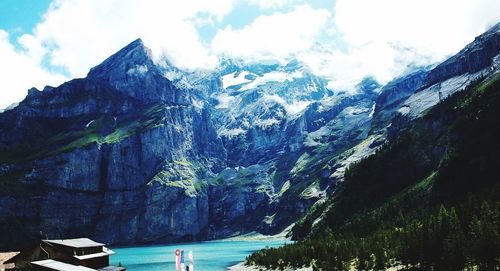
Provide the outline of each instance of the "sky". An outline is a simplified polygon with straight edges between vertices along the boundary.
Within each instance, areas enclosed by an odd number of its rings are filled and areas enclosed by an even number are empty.
[[[152,0],[0,0],[0,109],[22,100],[31,86],[42,90],[45,85],[56,86],[73,78],[85,77],[89,69],[137,38],[141,38],[157,59],[165,57],[174,65],[184,70],[216,69],[222,57],[238,58],[248,62],[284,63],[296,58],[312,72],[329,80],[329,86],[334,89],[348,90],[366,76],[373,76],[383,84],[415,67],[437,63],[454,54],[491,26],[500,21],[500,1],[496,0],[248,0],[190,0],[174,1]]]

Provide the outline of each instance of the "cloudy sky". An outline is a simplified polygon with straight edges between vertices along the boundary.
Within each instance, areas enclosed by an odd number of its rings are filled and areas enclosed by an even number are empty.
[[[383,83],[415,66],[435,63],[455,53],[481,33],[500,20],[500,1],[496,0],[243,0],[180,0],[176,1],[152,0],[0,0],[0,109],[23,99],[30,87],[42,88],[46,85],[57,85],[72,78],[85,76],[89,69],[139,36],[157,57],[166,56],[172,64],[184,69],[212,69],[217,67],[220,57],[235,57],[250,62],[286,62],[293,58],[298,59],[313,72],[328,78],[333,88],[348,88],[365,76],[372,75]]]

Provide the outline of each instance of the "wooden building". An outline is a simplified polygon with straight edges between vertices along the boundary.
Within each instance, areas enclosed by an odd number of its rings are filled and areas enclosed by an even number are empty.
[[[5,262],[14,264],[16,268],[25,268],[29,267],[38,270],[57,270],[61,271],[66,270],[96,270],[106,268],[113,268],[113,270],[126,270],[122,268],[109,267],[109,258],[114,252],[104,246],[104,244],[96,242],[87,238],[77,238],[79,239],[49,240],[42,240],[38,245],[24,251]]]

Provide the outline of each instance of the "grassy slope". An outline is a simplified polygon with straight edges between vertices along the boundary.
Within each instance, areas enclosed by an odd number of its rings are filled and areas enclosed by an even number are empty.
[[[144,109],[139,114],[119,116],[115,121],[114,116],[104,115],[87,115],[63,119],[39,119],[27,124],[34,130],[33,134],[37,135],[35,139],[28,137],[22,138],[7,150],[0,151],[0,164],[28,163],[34,160],[57,155],[65,152],[69,152],[78,148],[85,148],[94,144],[115,144],[129,137],[140,133],[145,130],[152,129],[163,124],[165,105],[157,104]],[[7,195],[33,195],[42,191],[40,184],[29,184],[24,181],[24,177],[28,172],[28,168],[7,172],[0,176],[0,196]],[[43,128],[44,127],[51,127],[51,129]]]
[[[142,131],[150,129],[162,124],[164,114],[165,106],[161,104],[157,104],[143,110],[139,114],[135,114],[130,116],[124,115],[115,120],[113,116],[103,115],[95,116],[87,115],[64,119],[35,120],[43,125],[33,123],[33,129],[38,129],[36,133],[40,139],[36,142],[31,138],[22,139],[8,150],[0,152],[0,163],[14,163],[25,162],[70,151],[88,146],[92,144],[113,144]],[[44,129],[41,127],[51,127],[51,129]]]
[[[451,97],[428,112],[397,139],[381,148],[377,153],[354,166],[346,172],[346,180],[326,203],[313,209],[294,229],[295,237],[304,240],[284,248],[261,251],[249,257],[248,262],[270,267],[312,265],[325,270],[345,269],[355,265],[359,268],[383,268],[398,263],[421,268],[461,269],[465,266],[478,266],[486,270],[498,265],[499,250],[499,205],[498,196],[500,175],[497,170],[500,163],[497,157],[500,152],[500,95],[500,73],[496,76]],[[457,264],[441,266],[445,260]],[[460,235],[451,235],[457,231]]]

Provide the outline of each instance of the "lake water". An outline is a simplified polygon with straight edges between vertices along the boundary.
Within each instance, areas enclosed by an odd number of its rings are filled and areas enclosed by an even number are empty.
[[[235,264],[244,261],[245,257],[253,252],[266,247],[276,247],[291,241],[279,240],[257,240],[255,241],[212,241],[196,243],[190,243],[167,245],[137,247],[119,248],[112,248],[117,253],[111,257],[110,262],[113,265],[120,263],[130,271],[175,271],[175,249],[182,249],[186,253],[191,250],[194,257],[194,271],[222,271]]]

